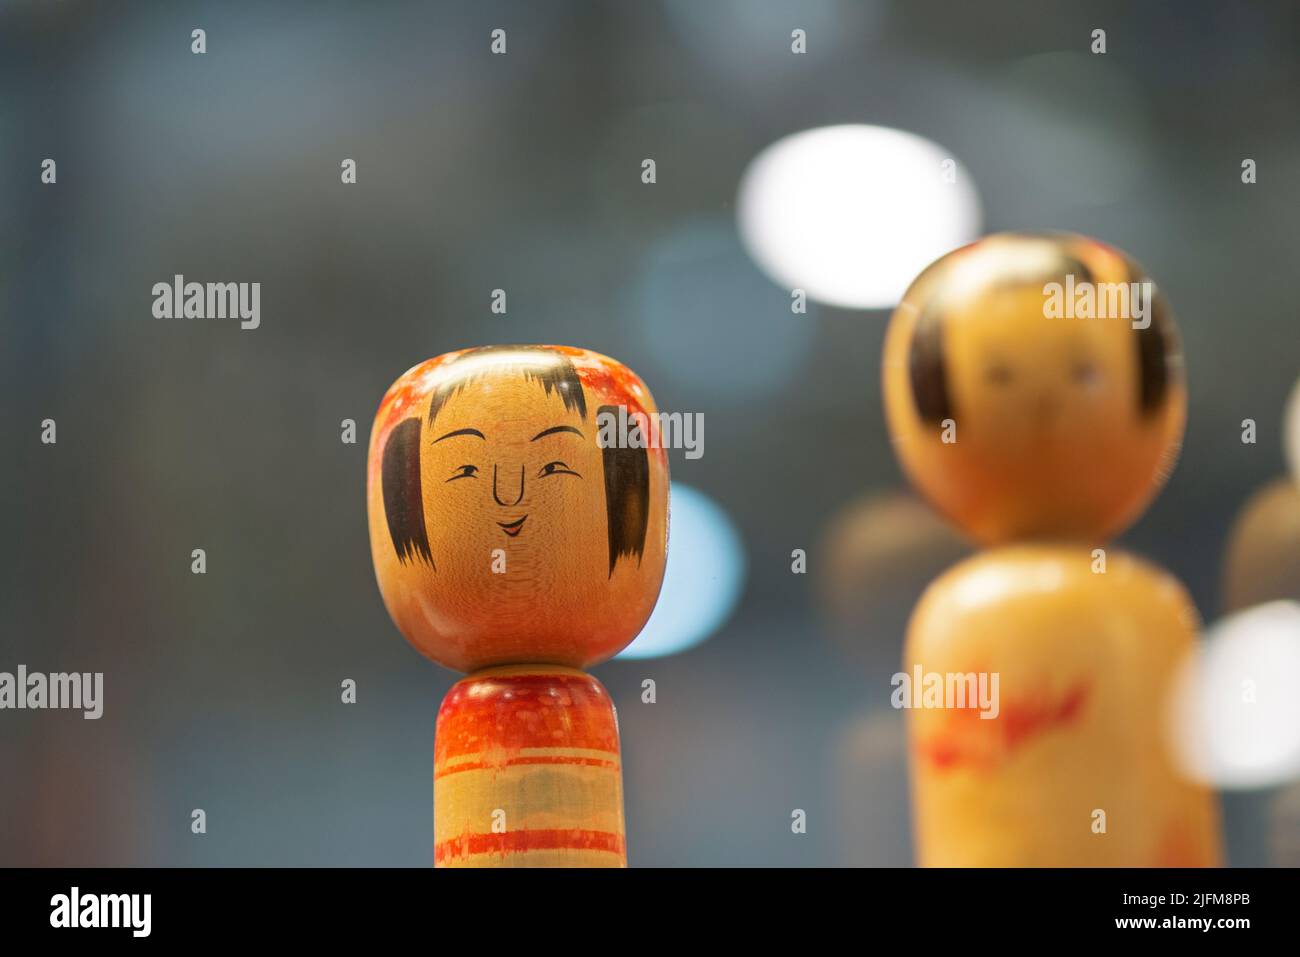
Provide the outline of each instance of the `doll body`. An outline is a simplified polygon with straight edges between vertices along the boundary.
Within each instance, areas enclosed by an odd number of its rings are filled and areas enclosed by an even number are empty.
[[[1111,550],[1102,573],[1090,549],[1069,545],[1027,545],[990,549],[952,568],[930,587],[915,611],[905,650],[905,669],[950,676],[997,672],[996,716],[984,718],[978,708],[919,708],[909,713],[909,740],[920,864],[927,866],[1209,866],[1218,864],[1217,813],[1212,794],[1177,773],[1166,745],[1166,703],[1176,667],[1192,649],[1197,631],[1197,613],[1182,588],[1169,574],[1120,552]]]
[[[618,867],[626,864],[619,738],[615,708],[598,680],[576,669],[544,666],[504,666],[482,670],[461,680],[447,694],[438,713],[434,761],[435,863],[439,866],[549,866]]]

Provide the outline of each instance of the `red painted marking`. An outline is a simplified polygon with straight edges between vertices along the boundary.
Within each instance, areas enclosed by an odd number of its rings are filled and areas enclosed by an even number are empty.
[[[497,769],[521,765],[560,765],[597,767],[617,771],[621,768],[616,759],[559,755],[553,756],[535,755],[537,756],[519,756],[506,759],[500,762],[480,761],[461,763],[449,768],[439,769],[435,768],[434,780],[453,774],[470,770]]]
[[[1013,750],[1032,737],[1058,725],[1068,725],[1075,721],[1087,696],[1086,684],[1080,683],[1071,687],[1058,702],[1028,702],[1024,704],[1012,703],[1012,707],[1006,710],[999,716],[1003,723],[1003,735],[1008,751]],[[989,723],[998,724],[995,719]]]
[[[470,677],[452,687],[439,710],[435,740],[435,766],[462,755],[483,756],[496,766],[518,756],[517,751],[526,748],[574,748],[618,754],[620,750],[617,725],[613,706],[600,683],[589,676],[554,674]]]
[[[622,856],[625,852],[625,841],[622,835],[609,832],[580,829],[525,829],[503,833],[484,833],[468,834],[435,845],[434,853],[435,863],[439,864],[469,856],[487,854],[507,855],[534,850],[566,850],[603,851]]]
[[[1028,742],[1054,728],[1068,726],[1076,722],[1083,712],[1089,692],[1088,682],[1074,683],[1058,701],[1028,700],[1004,703],[997,719],[981,719],[979,709],[955,709],[949,712],[944,730],[914,745],[917,755],[938,770],[947,770],[963,765],[988,770],[1002,763]]]
[[[427,411],[430,394],[421,384],[425,375],[445,362],[460,355],[464,350],[426,360],[405,373],[390,388],[381,401],[375,417],[375,425],[368,463],[368,482],[370,487],[377,488],[381,479],[382,451],[393,428],[406,418],[413,417],[422,418]]]
[[[426,360],[405,373],[390,389],[382,401],[377,419],[382,419],[381,436],[385,436],[389,430],[402,420],[413,415],[422,415],[424,410],[416,407],[423,403],[427,403],[430,393],[423,385],[424,376],[445,362],[461,354],[456,352]]]
[[[626,406],[629,412],[645,412],[644,404],[636,397],[634,386],[644,391],[644,387],[639,378],[630,369],[620,364],[595,360],[588,355],[587,359],[575,361],[575,369],[586,391],[595,392],[595,397],[605,403]]]

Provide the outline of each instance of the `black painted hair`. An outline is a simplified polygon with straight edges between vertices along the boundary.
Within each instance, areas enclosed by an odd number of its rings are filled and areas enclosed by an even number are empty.
[[[1169,367],[1170,362],[1176,358],[1171,354],[1175,341],[1168,303],[1154,286],[1154,293],[1148,305],[1150,322],[1146,329],[1136,330],[1137,340],[1140,394],[1139,401],[1141,412],[1145,415],[1154,414],[1163,403],[1169,388],[1171,377]],[[1138,296],[1142,295],[1142,284],[1146,279],[1140,269],[1130,263],[1130,281],[1138,283]]]
[[[643,448],[622,448],[612,444],[603,448],[603,467],[607,509],[609,572],[611,577],[619,557],[635,555],[639,563],[643,553],[649,507],[649,464],[647,451]],[[618,415],[617,406],[605,405],[598,410],[599,416]]]
[[[469,350],[455,361],[471,356],[497,352],[517,353],[522,352],[535,353],[538,358],[538,362],[521,365],[520,370],[526,379],[540,383],[548,396],[554,391],[558,392],[568,411],[576,409],[584,422],[586,417],[585,393],[575,368],[567,356],[544,347],[534,346],[488,346]],[[427,422],[432,425],[441,409],[447,401],[481,376],[472,374],[460,377],[435,389],[431,400]]]
[[[384,507],[390,535],[399,561],[404,564],[417,558],[436,568],[430,549],[425,524],[420,469],[421,419],[413,416],[399,423],[390,433],[382,454],[382,483]],[[608,529],[609,572],[611,576],[619,558],[635,555],[639,563],[643,553],[649,513],[649,462],[647,449],[609,447],[602,450]],[[577,372],[567,355],[542,347],[526,346],[518,347],[487,347],[473,350],[465,355],[496,351],[536,351],[541,361],[519,365],[520,374],[542,386],[548,395],[557,391],[568,410],[577,410],[582,420],[586,418],[586,396]],[[426,421],[431,425],[445,403],[479,376],[469,375],[434,389]],[[617,412],[616,406],[601,406],[600,413]]]
[[[909,374],[913,397],[918,413],[923,420],[938,423],[954,415],[945,362],[943,327],[946,318],[943,314],[943,302],[937,297],[931,297],[921,311],[915,324],[909,355]],[[1144,329],[1134,329],[1139,379],[1138,413],[1142,416],[1152,415],[1163,405],[1169,385],[1170,348],[1173,342],[1168,306],[1163,297],[1157,293],[1150,304],[1151,323]],[[1065,271],[1085,281],[1092,281],[1092,272],[1084,263],[1071,257],[1065,257]],[[1129,282],[1141,283],[1147,280],[1139,268],[1130,264]]]
[[[434,566],[424,521],[419,448],[421,425],[418,418],[408,418],[396,426],[390,434],[384,448],[382,459],[382,485],[384,508],[390,535],[399,560],[403,564],[417,557]]]
[[[909,373],[913,396],[918,413],[924,421],[940,422],[953,417],[947,382],[940,310],[930,301],[923,307],[914,327],[909,357]]]

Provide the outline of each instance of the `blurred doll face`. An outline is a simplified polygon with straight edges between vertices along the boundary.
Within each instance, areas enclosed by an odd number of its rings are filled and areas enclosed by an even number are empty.
[[[604,450],[598,443],[597,404],[615,399],[640,405],[652,401],[636,377],[612,361],[587,352],[568,357],[537,349],[471,351],[429,368],[417,367],[390,390],[396,406],[407,400],[410,416],[380,414],[372,458],[371,519],[372,549],[384,598],[401,631],[425,654],[460,671],[504,663],[555,663],[582,666],[616,653],[636,636],[654,604],[662,577],[666,536],[667,465],[662,450]]]
[[[1175,360],[1172,324],[1161,302],[1153,305],[1153,325],[1137,330],[1130,318],[1065,317],[1047,314],[1045,287],[1078,270],[1091,283],[1126,283],[1142,274],[1118,252],[1080,237],[995,236],[946,256],[918,278],[894,317],[886,347],[886,404],[896,448],[911,478],[935,505],[977,539],[992,543],[1027,538],[1105,539],[1131,521],[1166,476],[1181,435],[1185,400]]]

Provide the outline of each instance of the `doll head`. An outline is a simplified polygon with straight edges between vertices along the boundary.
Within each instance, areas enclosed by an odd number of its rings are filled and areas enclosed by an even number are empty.
[[[933,504],[974,539],[990,544],[1019,539],[1050,538],[1094,541],[1115,535],[1137,517],[1172,469],[1184,428],[1186,399],[1178,337],[1169,307],[1145,272],[1122,252],[1083,236],[998,234],[949,253],[928,267],[912,284],[891,320],[886,340],[883,375],[885,407],[890,433],[906,473]]]
[[[656,411],[651,395],[637,376],[615,360],[585,350],[546,346],[501,346],[459,351],[426,361],[401,376],[388,391],[376,416],[369,449],[367,489],[371,551],[381,592],[394,622],[414,647],[437,662],[462,672],[507,663],[550,663],[584,667],[614,655],[637,636],[656,602],[664,571],[667,540],[668,464],[663,448],[636,447],[646,442],[607,442],[600,426],[624,408],[623,421]]]

